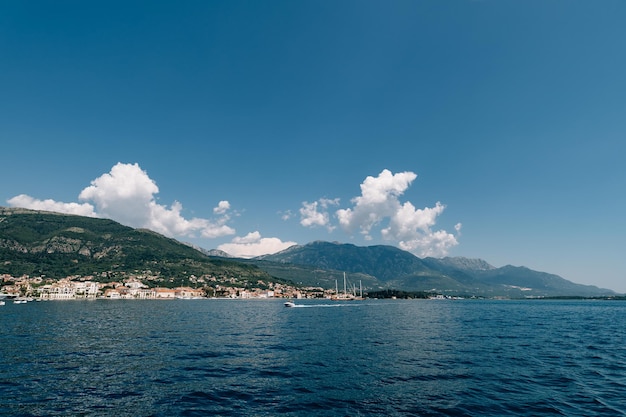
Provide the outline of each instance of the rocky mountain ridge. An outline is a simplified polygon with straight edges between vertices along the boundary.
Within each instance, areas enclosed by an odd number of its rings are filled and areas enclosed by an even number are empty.
[[[382,245],[365,247],[360,247],[350,244],[317,241],[304,245],[293,246],[278,253],[257,258],[257,265],[261,268],[268,268],[264,263],[300,265],[325,270],[344,271],[355,276],[359,274],[366,279],[372,289],[381,289],[392,288],[413,291],[429,291],[463,295],[502,296],[518,298],[531,297],[574,296],[604,296],[615,295],[613,291],[588,285],[577,284],[556,275],[532,270],[528,268],[509,265],[498,268],[481,259],[471,259],[462,257],[430,258],[421,258],[395,247]]]

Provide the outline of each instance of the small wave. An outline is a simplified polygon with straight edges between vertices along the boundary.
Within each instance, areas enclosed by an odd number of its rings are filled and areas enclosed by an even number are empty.
[[[218,351],[200,351],[196,352],[192,352],[181,355],[176,356],[176,360],[189,360],[213,358],[217,358],[226,356],[230,355],[226,352]]]
[[[110,393],[105,395],[104,397],[108,399],[120,399],[130,397],[137,397],[142,395],[144,394],[134,391],[125,390],[125,391]]]

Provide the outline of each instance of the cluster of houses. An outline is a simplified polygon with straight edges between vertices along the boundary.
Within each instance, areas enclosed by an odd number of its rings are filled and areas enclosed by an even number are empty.
[[[134,277],[120,282],[103,283],[70,277],[53,282],[45,282],[40,278],[32,278],[26,277],[16,278],[6,275],[0,275],[0,293],[12,297],[21,297],[25,296],[43,300],[99,299],[186,299],[209,298],[298,298],[323,297],[328,294],[321,288],[315,288],[299,289],[288,285],[272,284],[269,289],[254,288],[246,289],[236,286],[214,285],[210,287],[195,288],[187,287],[166,288],[162,287],[150,287]]]
[[[105,285],[91,281],[72,281],[67,279],[63,279],[51,284],[47,284],[36,288],[36,296],[44,300],[77,299],[93,299],[97,298],[116,299],[163,299],[182,298],[186,299],[203,297],[205,294],[202,289],[196,289],[188,287],[168,288],[150,288],[139,281],[132,280],[124,283],[110,283]]]

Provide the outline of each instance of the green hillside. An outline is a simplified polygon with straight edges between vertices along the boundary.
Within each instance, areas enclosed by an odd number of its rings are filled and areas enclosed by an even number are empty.
[[[57,279],[69,276],[91,277],[94,281],[108,282],[132,276],[139,276],[149,283],[165,286],[187,285],[196,277],[206,276],[215,277],[218,282],[235,278],[240,281],[274,280],[270,275],[253,265],[245,264],[232,260],[209,257],[189,246],[151,231],[127,227],[110,220],[19,209],[0,208],[0,274],[8,274],[17,277],[24,275]]]
[[[337,284],[340,288],[343,284],[343,275],[345,271],[348,285],[353,286],[357,288],[361,287],[369,289],[383,289],[388,287],[371,275],[363,273],[321,268],[316,266],[305,265],[301,265],[293,263],[275,262],[256,259],[252,260],[240,260],[243,262],[253,264],[257,266],[264,271],[271,275],[294,283],[298,285],[312,287],[321,287],[327,289],[334,289]]]

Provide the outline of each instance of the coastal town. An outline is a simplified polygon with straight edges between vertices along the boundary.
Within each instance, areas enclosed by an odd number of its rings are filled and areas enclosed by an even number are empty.
[[[6,274],[0,276],[0,297],[21,300],[69,300],[92,299],[158,299],[162,300],[171,299],[198,299],[207,298],[248,299],[291,298],[295,299],[308,298],[329,298],[335,295],[334,291],[324,289],[320,287],[307,287],[301,288],[285,284],[257,281],[256,286],[242,286],[238,279],[232,278],[228,282],[218,281],[213,277],[198,277],[193,279],[193,286],[167,287],[147,285],[144,281],[150,281],[144,276],[131,276],[123,280],[114,282],[98,282],[91,277],[68,277],[57,280],[35,277],[22,276],[17,278]]]

